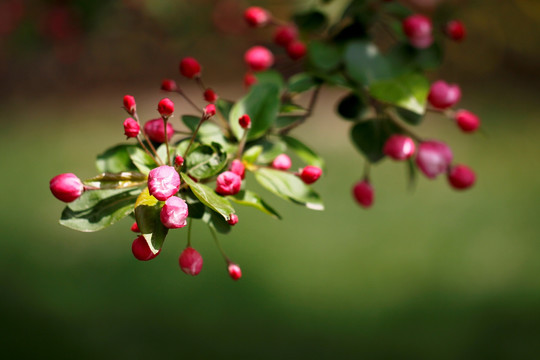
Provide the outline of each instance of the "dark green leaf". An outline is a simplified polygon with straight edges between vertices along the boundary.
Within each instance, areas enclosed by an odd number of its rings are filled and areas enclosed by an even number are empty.
[[[213,145],[201,145],[197,146],[190,152],[185,160],[186,162],[186,166],[190,175],[198,179],[203,179],[211,177],[217,174],[226,166],[227,154],[222,151],[220,145],[214,142]]]
[[[333,44],[325,43],[318,41],[310,41],[308,48],[308,58],[311,64],[320,70],[327,72],[334,70],[339,67],[342,61],[343,57],[343,49]]]
[[[279,111],[280,114],[286,114],[294,112],[304,112],[307,110],[306,109],[296,104],[292,103],[284,103],[286,104],[282,104]]]
[[[137,224],[141,232],[148,244],[152,252],[156,254],[161,248],[169,229],[163,225],[161,221],[160,214],[163,203],[158,201],[157,199],[149,194],[148,188],[145,188],[138,197],[135,206],[135,216]]]
[[[192,115],[183,115],[182,117],[182,121],[190,131],[195,131],[196,128],[200,120],[200,117]]]
[[[127,149],[130,157],[132,161],[141,173],[148,175],[151,169],[152,169],[158,166],[153,159],[142,149],[139,147],[131,147]]]
[[[370,162],[374,163],[379,161],[384,157],[383,148],[386,141],[392,134],[400,133],[400,129],[387,118],[376,118],[355,124],[351,130],[351,137],[353,142],[356,146],[366,157]]]
[[[230,232],[231,226],[221,215],[210,209],[207,207],[202,218],[202,219],[207,225],[215,230],[220,233],[226,234]]]
[[[206,206],[200,202],[196,196],[189,190],[188,190],[184,192],[185,196],[186,203],[188,204],[188,209],[189,217],[195,219],[201,219],[203,216],[206,210]]]
[[[243,153],[242,160],[250,164],[252,164],[256,162],[259,156],[262,152],[264,148],[260,145],[254,145],[256,146],[252,146],[249,148]]]
[[[343,97],[340,101],[337,108],[337,111],[342,118],[349,120],[356,120],[360,119],[363,114],[367,111],[368,107],[364,100],[354,93],[350,93]]]
[[[322,12],[318,11],[311,11],[306,13],[296,14],[292,17],[297,26],[302,30],[308,32],[316,31],[320,31],[324,29],[327,25],[327,21],[326,17]]]
[[[85,185],[86,185],[100,189],[117,189],[133,187],[139,187],[145,184],[147,176],[138,172],[121,172],[119,173],[103,173],[92,178],[88,179],[84,181]]]
[[[187,174],[181,172],[181,176],[184,182],[188,184],[194,195],[204,204],[210,208],[217,212],[223,216],[225,220],[229,220],[231,214],[235,213],[235,210],[227,199],[215,193],[215,191],[209,187],[203,184],[197,183],[190,178]]]
[[[401,108],[397,107],[396,112],[400,118],[404,120],[406,122],[412,125],[419,125],[422,121],[424,117],[424,114],[419,114],[415,112]]]
[[[288,200],[314,210],[324,210],[324,206],[318,194],[295,175],[287,172],[266,168],[260,168],[255,173],[256,180],[265,188],[283,199]]]
[[[128,149],[136,147],[136,145],[120,144],[108,149],[103,153],[97,156],[96,162],[96,166],[99,172],[107,172],[114,173],[126,171],[130,171],[137,170],[137,167],[132,163]]]
[[[264,71],[255,73],[255,75],[257,79],[257,84],[268,84],[266,83],[272,84],[276,86],[281,90],[284,86],[284,80],[282,75],[278,72],[274,70],[266,70],[268,71]]]
[[[133,188],[129,189],[107,190],[98,190],[86,191],[76,200],[68,204],[62,213],[60,221],[61,225],[83,232],[91,232],[100,230],[122,219],[133,211],[135,202],[139,193],[141,192],[141,188]]]
[[[299,73],[292,76],[289,80],[288,86],[289,92],[294,93],[299,93],[304,92],[318,85],[320,82],[315,79],[314,77],[307,73]]]
[[[389,78],[392,76],[392,68],[386,59],[382,56],[380,54],[377,48],[372,42],[364,41],[354,41],[347,44],[345,52],[345,62],[346,70],[351,78],[360,84],[364,85],[368,85],[376,81]]]
[[[257,194],[251,191],[247,190],[242,190],[237,195],[227,197],[234,202],[243,205],[253,207],[277,219],[281,219],[281,216],[269,205]]]
[[[275,126],[278,128],[284,127],[290,125],[295,122],[300,120],[304,118],[304,116],[278,116],[278,117],[275,122]]]
[[[422,115],[425,111],[426,100],[429,90],[429,83],[425,76],[418,74],[413,73],[406,74],[394,79],[381,81],[372,84],[369,91],[373,97],[379,100]]]
[[[288,136],[283,136],[282,139],[286,144],[288,148],[295,153],[295,154],[309,165],[317,166],[322,169],[325,167],[324,160],[320,157],[312,150],[307,146],[295,138]]]
[[[276,157],[286,151],[286,146],[281,140],[273,138],[273,140],[267,139],[259,140],[254,144],[262,146],[262,150],[261,154],[257,157],[257,163],[262,164],[267,164],[271,162]]]
[[[276,85],[269,83],[264,84],[257,84],[252,86],[249,93],[235,104],[231,111],[229,119],[231,128],[236,138],[241,139],[245,130],[239,126],[238,119],[244,114],[248,114],[251,119],[251,128],[248,133],[248,140],[253,140],[262,137],[273,124],[277,116],[280,106],[279,89]]]
[[[347,42],[351,40],[357,40],[366,39],[368,36],[368,28],[367,24],[358,22],[354,22],[354,23],[346,27],[342,30],[333,38],[336,43],[342,43]]]
[[[404,69],[407,71],[425,70],[436,69],[441,65],[443,58],[443,52],[441,47],[436,42],[433,45],[425,49],[418,49],[408,44],[398,44],[389,52],[388,57],[394,68],[399,68]]]
[[[215,104],[218,110],[222,115],[224,119],[228,119],[229,117],[230,112],[234,104],[234,102],[233,102],[219,98],[216,102]]]

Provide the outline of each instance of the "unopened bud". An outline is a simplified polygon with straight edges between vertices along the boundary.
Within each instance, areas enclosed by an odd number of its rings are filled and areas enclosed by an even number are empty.
[[[80,179],[76,175],[72,173],[65,173],[53,177],[50,181],[50,189],[53,195],[58,199],[64,202],[68,203],[73,201],[80,197],[84,190],[84,186]]]
[[[169,98],[165,98],[159,101],[157,109],[161,116],[167,118],[171,116],[173,114],[174,110],[174,104]]]
[[[240,279],[242,275],[241,270],[241,269],[237,264],[231,263],[228,266],[228,271],[231,278],[236,281],[236,280]]]
[[[201,255],[196,250],[191,247],[186,247],[182,253],[179,258],[179,264],[183,272],[189,275],[195,276],[199,274],[202,269],[203,263],[203,259]]]
[[[170,79],[165,79],[162,81],[161,88],[161,89],[168,92],[172,92],[177,90],[178,88],[177,84],[174,80]]]
[[[251,126],[251,120],[249,116],[250,115],[244,114],[239,118],[239,122],[240,126],[244,129],[249,129]]]
[[[127,118],[123,123],[125,135],[129,138],[137,137],[140,131],[140,126],[137,121],[132,118]]]

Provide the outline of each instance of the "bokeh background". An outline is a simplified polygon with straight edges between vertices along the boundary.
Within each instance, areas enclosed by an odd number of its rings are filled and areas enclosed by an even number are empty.
[[[242,52],[254,43],[269,43],[270,33],[264,30],[248,31],[238,16],[250,3],[265,6],[284,19],[297,7],[309,7],[312,1],[169,0],[67,1],[0,0],[0,157],[2,165],[0,215],[1,242],[0,261],[0,343],[7,358],[199,358],[314,358],[515,359],[538,358],[540,351],[540,166],[540,108],[540,3],[536,0],[485,0],[453,1],[454,16],[466,22],[470,35],[463,44],[445,43],[447,55],[443,68],[429,76],[459,83],[465,95],[460,105],[481,115],[484,134],[463,135],[451,121],[431,115],[417,131],[424,136],[442,139],[452,145],[457,161],[474,167],[479,179],[473,190],[458,193],[450,189],[444,178],[433,181],[420,178],[415,191],[408,191],[404,166],[386,161],[372,169],[377,203],[367,212],[351,200],[351,185],[361,177],[362,160],[348,141],[348,124],[332,113],[341,91],[326,88],[313,118],[295,134],[326,157],[329,170],[315,186],[327,203],[324,213],[296,207],[267,194],[266,199],[284,215],[280,222],[248,209],[239,207],[240,224],[221,241],[231,257],[241,265],[245,276],[238,282],[232,282],[206,228],[199,224],[194,230],[194,245],[205,258],[204,271],[194,279],[180,272],[176,259],[185,245],[185,233],[172,231],[159,258],[144,264],[131,257],[130,219],[98,233],[79,233],[60,226],[57,221],[63,206],[48,192],[48,180],[58,173],[73,172],[84,178],[94,175],[94,156],[109,146],[123,141],[121,98],[126,92],[136,96],[142,119],[154,117],[161,79],[174,76],[195,99],[200,93],[188,82],[178,77],[178,60],[185,56],[196,56],[204,65],[204,80],[225,97],[236,98],[242,95]],[[178,113],[189,107],[177,98]]]

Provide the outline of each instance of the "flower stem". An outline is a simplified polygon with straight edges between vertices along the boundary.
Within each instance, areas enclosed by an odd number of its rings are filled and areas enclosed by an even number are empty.
[[[163,165],[163,162],[159,158],[158,156],[159,161],[159,163],[155,156],[151,153],[141,140],[140,137],[140,135],[137,135],[136,139],[137,137],[138,142],[144,151],[159,165]],[[156,155],[157,157],[157,154]]]
[[[227,264],[228,264],[231,262],[230,260],[224,251],[217,237],[217,235],[214,228],[213,227],[209,225],[209,228],[217,247],[218,247],[219,250]]]
[[[317,100],[321,89],[321,85],[320,85],[315,88],[315,89],[312,94],[306,113],[298,120],[295,122],[281,129],[279,132],[280,135],[286,135],[293,129],[305,122],[307,118],[311,116],[312,113]]]
[[[187,247],[190,247],[191,245],[191,236],[192,222],[192,218],[188,218],[188,232]]]
[[[156,149],[155,148],[145,132],[144,133],[144,128],[141,132],[147,143],[150,147],[152,151],[155,155],[155,159],[154,156],[150,155],[154,160],[158,164],[163,165],[164,163],[157,153]],[[139,118],[137,113],[136,111],[133,115],[135,119],[139,125],[140,127],[140,123]],[[165,127],[165,132],[167,132],[166,129]],[[160,162],[156,161],[156,157],[158,161]]]
[[[237,153],[235,158],[238,159],[240,159],[242,155],[247,139],[247,135],[249,130],[249,128],[245,128],[247,129],[244,129],[244,132],[238,147]]]
[[[169,142],[169,138],[167,132],[167,125],[168,117],[163,116],[162,118],[163,120],[165,132],[165,140],[167,155],[167,162],[171,167],[172,165],[171,159],[170,157]]]
[[[206,119],[204,115],[204,113],[202,117],[201,115],[201,118],[196,128],[191,137],[190,142],[183,155],[183,158],[186,159],[186,155],[187,156],[190,149],[199,130],[202,124]]]
[[[197,112],[202,113],[203,113],[203,110],[196,105],[181,89],[177,89],[177,93],[181,95]]]

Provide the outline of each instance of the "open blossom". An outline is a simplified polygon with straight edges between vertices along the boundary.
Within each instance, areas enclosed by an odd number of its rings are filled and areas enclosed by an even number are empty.
[[[189,275],[195,276],[199,274],[202,269],[203,263],[203,259],[199,252],[191,247],[186,247],[182,253],[179,258],[179,264],[183,272]]]
[[[147,121],[144,126],[144,131],[152,141],[163,143],[165,142],[165,128],[163,119],[158,118],[151,120]],[[167,121],[167,139],[170,140],[174,133],[174,129],[172,125]]]
[[[53,177],[50,181],[50,189],[53,195],[58,199],[64,202],[71,202],[75,200],[80,197],[84,190],[84,186],[80,179],[76,175],[72,173],[65,173]]]
[[[420,169],[428,178],[432,179],[445,172],[446,172],[452,161],[453,156],[451,149],[444,143],[436,141],[428,141],[420,143],[416,159],[416,164]]]
[[[235,195],[240,191],[242,179],[239,175],[231,171],[225,171],[218,176],[216,180],[216,192],[222,195]]]
[[[149,193],[157,199],[161,201],[165,201],[166,200],[177,193],[180,187],[180,178],[177,171],[173,167],[166,165],[161,166],[151,170],[148,176],[148,185]]]
[[[165,204],[162,208],[160,214],[160,218],[163,225],[170,229],[179,228],[185,227],[187,223],[188,211],[188,207],[186,202],[182,199],[176,196],[172,196],[166,200]]]

